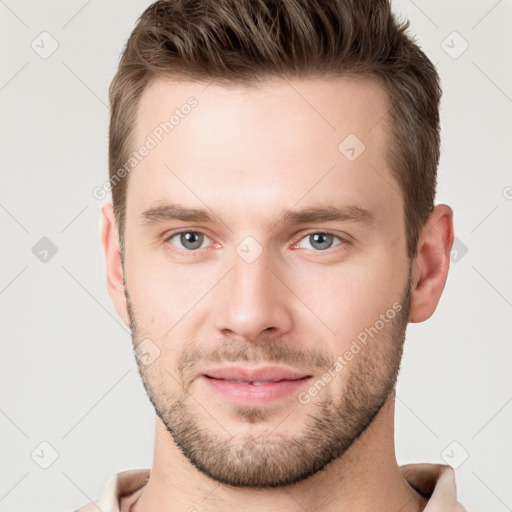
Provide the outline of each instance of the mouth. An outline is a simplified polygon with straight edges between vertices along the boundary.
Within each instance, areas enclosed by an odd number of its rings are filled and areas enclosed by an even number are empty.
[[[260,386],[287,381],[297,381],[307,379],[309,378],[309,376],[301,377],[303,378],[289,379],[272,380],[262,381],[249,381],[229,379],[218,378],[212,377],[208,375],[204,375],[206,378],[229,382],[238,384],[256,386]]]
[[[267,367],[256,369],[251,369],[236,367],[225,367],[209,370],[200,377],[204,381],[209,390],[214,392],[217,396],[234,404],[247,406],[251,405],[255,406],[264,405],[277,400],[289,397],[311,380],[312,375],[305,374],[293,369],[281,367]]]
[[[262,367],[253,369],[233,366],[234,367],[223,367],[210,369],[204,373],[205,377],[241,383],[266,383],[277,382],[285,380],[297,380],[311,376],[295,369],[286,367],[272,366]]]

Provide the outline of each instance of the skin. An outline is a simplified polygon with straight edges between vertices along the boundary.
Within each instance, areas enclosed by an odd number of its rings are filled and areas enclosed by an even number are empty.
[[[111,202],[104,204],[101,236],[106,258],[108,291],[119,315],[132,330],[134,347],[149,339],[160,355],[148,366],[137,360],[143,383],[156,411],[154,458],[148,485],[122,504],[123,509],[142,510],[256,511],[287,510],[419,511],[427,502],[404,479],[395,458],[394,437],[395,384],[407,322],[423,322],[434,313],[446,281],[453,238],[452,210],[446,205],[437,205],[421,233],[415,260],[408,260],[400,189],[386,161],[388,100],[381,86],[367,80],[272,80],[259,87],[246,88],[159,79],[146,89],[139,105],[134,144],[138,148],[155,128],[192,95],[199,103],[129,174],[126,212],[125,251],[122,265]],[[361,333],[389,311],[397,303],[401,309],[328,384],[306,404],[291,396],[262,407],[235,407],[211,391],[198,376],[222,361],[253,368],[273,363],[294,367],[319,379]],[[290,226],[282,221],[284,211],[327,206],[355,205],[371,211],[373,221],[367,223],[350,220],[318,221]],[[143,211],[168,203],[207,210],[214,217],[211,223],[167,219],[157,223],[143,222]],[[346,135],[355,133],[367,148],[355,161],[349,161],[337,148]],[[263,252],[250,264],[235,250],[250,235]],[[206,235],[199,249],[191,249],[173,232],[184,228]],[[309,235],[327,232],[335,235],[322,251]]]

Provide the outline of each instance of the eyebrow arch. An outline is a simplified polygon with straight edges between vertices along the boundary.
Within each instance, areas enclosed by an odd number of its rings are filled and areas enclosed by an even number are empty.
[[[317,222],[338,221],[359,223],[370,225],[375,221],[375,216],[370,210],[354,204],[341,207],[336,206],[318,207],[309,208],[295,211],[291,210],[282,213],[280,221],[289,225],[305,224]],[[177,204],[165,204],[145,210],[141,215],[141,223],[148,225],[174,220],[189,222],[210,223],[214,223],[215,219],[204,209],[195,209],[185,208]]]
[[[145,224],[154,224],[171,220],[175,220],[197,222],[212,223],[213,219],[206,210],[185,208],[176,204],[166,204],[145,210],[141,215],[141,221]]]
[[[369,210],[357,205],[349,205],[341,207],[334,206],[322,207],[316,207],[295,211],[290,210],[284,213],[282,221],[287,224],[303,224],[317,222],[338,221],[360,223],[370,225],[375,221],[375,215]]]

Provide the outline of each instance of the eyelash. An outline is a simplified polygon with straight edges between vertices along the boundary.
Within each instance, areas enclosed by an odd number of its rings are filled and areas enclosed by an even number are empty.
[[[329,248],[322,250],[306,249],[318,253],[331,253],[338,250],[343,250],[350,243],[348,239],[341,236],[340,235],[330,231],[320,230],[312,231],[304,234],[292,244],[293,247],[297,246],[301,241],[311,235],[318,234],[330,235],[338,239],[341,243]],[[190,229],[184,229],[182,230],[174,231],[167,236],[164,241],[175,248],[173,250],[184,253],[197,253],[201,248],[190,250],[178,248],[169,241],[176,236],[185,233],[190,233],[201,234],[208,238],[208,235],[202,231]]]

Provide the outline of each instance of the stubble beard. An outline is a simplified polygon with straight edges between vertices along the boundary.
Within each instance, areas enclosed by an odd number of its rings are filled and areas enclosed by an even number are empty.
[[[233,436],[223,427],[221,418],[212,419],[209,415],[216,416],[211,404],[201,404],[184,388],[177,384],[169,372],[159,366],[158,359],[148,368],[137,359],[139,371],[147,394],[156,412],[177,446],[194,467],[217,482],[235,487],[250,488],[274,488],[295,484],[310,477],[344,454],[372,423],[395,386],[400,367],[410,306],[411,284],[410,277],[401,302],[402,308],[383,332],[364,347],[330,384],[334,388],[322,390],[307,406],[297,401],[295,407],[306,407],[310,409],[301,429],[291,434],[278,430],[283,415],[273,413],[273,408],[233,406],[233,413],[239,421],[255,426],[242,436]],[[221,352],[225,361],[260,361],[290,364],[294,358],[289,346],[286,350],[278,340],[270,339],[268,343],[253,344]],[[139,323],[125,287],[134,350],[144,337],[137,329]],[[302,358],[302,354],[295,354],[295,359]],[[205,426],[205,422],[211,423],[213,428]]]

